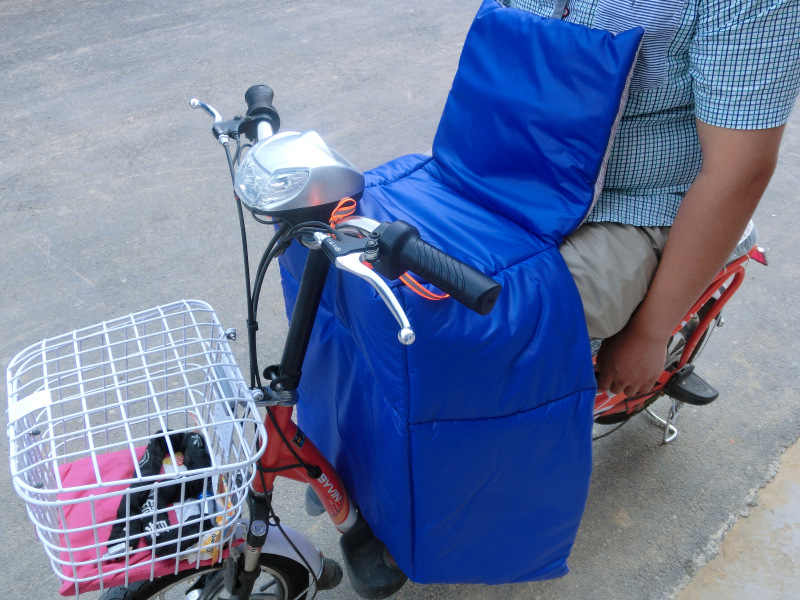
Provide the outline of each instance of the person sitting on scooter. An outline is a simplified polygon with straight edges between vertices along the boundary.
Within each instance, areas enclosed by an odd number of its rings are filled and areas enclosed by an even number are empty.
[[[651,390],[664,367],[667,343],[676,325],[722,267],[741,236],[774,172],[782,136],[800,88],[800,3],[795,0],[664,0],[642,3],[631,0],[504,0],[505,5],[617,33],[640,25],[646,32],[630,85],[630,92],[610,156],[603,191],[584,224],[561,244],[561,252],[576,281],[584,306],[590,337],[605,339],[597,356],[598,387],[631,396]]]

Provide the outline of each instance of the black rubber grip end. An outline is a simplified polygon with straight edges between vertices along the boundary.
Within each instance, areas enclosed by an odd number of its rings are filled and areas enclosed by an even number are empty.
[[[270,109],[274,110],[272,104],[274,96],[273,90],[268,85],[253,85],[245,93],[245,98],[248,108],[246,114],[250,116],[261,113],[270,111]]]
[[[274,93],[272,89],[266,85],[253,85],[245,93],[245,98],[248,108],[246,112],[246,118],[239,127],[240,132],[244,133],[249,139],[255,141],[257,138],[257,126],[260,121],[265,121],[269,123],[272,128],[272,133],[277,133],[280,127],[280,118],[278,113],[272,104]]]

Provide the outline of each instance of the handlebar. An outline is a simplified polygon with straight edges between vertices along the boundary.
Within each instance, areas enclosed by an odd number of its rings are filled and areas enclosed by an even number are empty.
[[[214,118],[212,133],[223,144],[227,143],[230,136],[242,134],[253,142],[270,137],[280,129],[280,116],[272,104],[274,93],[270,87],[265,85],[253,85],[245,93],[245,99],[248,109],[244,117],[238,116],[228,121],[224,121],[220,114],[210,105],[195,98],[190,98],[190,107],[202,109]]]
[[[418,230],[413,226],[400,220],[393,223],[383,223],[376,231],[379,235],[379,258],[373,265],[376,271],[391,279],[395,279],[406,271],[411,271],[434,285],[474,312],[486,316],[494,306],[502,287],[499,283],[476,269],[445,253],[421,239]]]
[[[407,327],[407,322],[398,317],[393,296],[381,279],[368,268],[354,269],[353,261],[343,259],[357,256],[368,262],[376,272],[390,279],[397,279],[407,271],[411,271],[433,284],[476,313],[486,315],[491,311],[502,288],[500,284],[483,273],[451,256],[422,240],[416,228],[401,220],[391,223],[379,223],[363,217],[353,217],[342,222],[342,227],[352,226],[369,232],[369,238],[332,240],[327,236],[320,234],[317,238],[326,254],[338,267],[351,272],[370,282],[395,315],[402,327]]]
[[[238,128],[251,140],[265,139],[280,129],[280,119],[277,111],[272,104],[274,93],[270,87],[265,85],[253,85],[245,93],[245,101],[248,107],[246,114],[256,126],[256,131],[252,132],[252,125]]]

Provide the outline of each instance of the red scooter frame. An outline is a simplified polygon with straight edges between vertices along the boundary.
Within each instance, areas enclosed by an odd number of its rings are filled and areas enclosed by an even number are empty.
[[[259,470],[262,476],[254,479],[252,489],[259,494],[272,492],[276,477],[281,476],[309,484],[316,493],[337,529],[343,533],[350,530],[355,523],[357,516],[345,487],[335,469],[316,446],[305,435],[291,419],[293,408],[284,406],[276,406],[267,409],[268,413],[264,423],[267,434],[267,442],[265,451],[259,461]]]

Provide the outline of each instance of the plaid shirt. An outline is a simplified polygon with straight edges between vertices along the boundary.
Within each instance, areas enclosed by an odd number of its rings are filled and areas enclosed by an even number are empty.
[[[737,129],[764,129],[786,124],[800,90],[800,0],[503,0],[504,4],[548,17],[556,14],[569,21],[617,33],[638,25],[647,30],[631,83],[630,94],[611,153],[603,191],[588,221],[612,221],[641,226],[670,226],[684,195],[700,170],[702,158],[694,118],[714,126]]]

